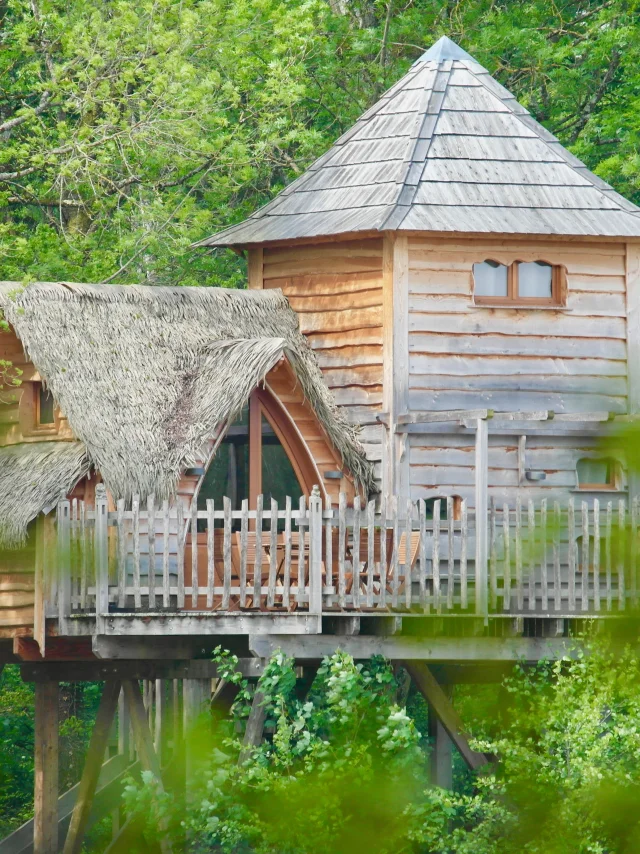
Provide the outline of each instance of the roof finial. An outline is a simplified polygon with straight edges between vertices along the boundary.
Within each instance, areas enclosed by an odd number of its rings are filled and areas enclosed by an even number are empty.
[[[447,60],[463,60],[476,62],[471,56],[447,36],[443,36],[438,40],[419,58],[418,62],[432,61],[438,63]]]

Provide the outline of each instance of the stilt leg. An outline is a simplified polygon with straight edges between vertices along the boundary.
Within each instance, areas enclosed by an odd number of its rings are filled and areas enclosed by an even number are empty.
[[[58,730],[59,725],[58,714],[59,686],[56,681],[35,682],[35,751],[34,774],[35,789],[34,796],[34,854],[58,854]]]

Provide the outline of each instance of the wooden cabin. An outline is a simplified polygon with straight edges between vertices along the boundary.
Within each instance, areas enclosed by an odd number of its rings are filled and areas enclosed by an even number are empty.
[[[36,854],[57,852],[56,692],[59,679],[107,679],[105,720],[112,716],[122,681],[143,758],[151,741],[137,679],[161,680],[184,679],[184,723],[209,701],[215,666],[202,659],[222,640],[241,654],[244,673],[256,676],[265,657],[278,648],[309,664],[340,647],[360,659],[376,653],[402,661],[442,722],[434,746],[451,760],[449,736],[472,768],[486,761],[462,737],[448,699],[423,661],[436,662],[455,682],[470,661],[491,665],[567,654],[567,635],[585,618],[615,617],[640,598],[637,477],[629,473],[616,431],[640,412],[640,211],[578,161],[467,53],[443,37],[306,172],[251,218],[197,244],[202,249],[248,253],[248,290],[122,287],[51,283],[0,286],[0,306],[11,328],[0,334],[0,358],[11,361],[0,406],[0,634],[0,661],[23,661],[23,678],[36,681]],[[92,797],[78,801],[64,851],[79,851]],[[261,736],[258,700],[245,736],[249,745]],[[630,519],[631,545],[627,555],[611,546]],[[22,850],[13,839],[0,844],[0,852]],[[146,765],[159,778],[159,763]]]

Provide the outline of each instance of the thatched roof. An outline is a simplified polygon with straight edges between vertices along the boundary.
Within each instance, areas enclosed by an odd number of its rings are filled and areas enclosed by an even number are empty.
[[[640,236],[640,209],[587,169],[504,88],[480,64],[447,37],[440,38],[374,106],[295,182],[246,220],[200,242],[200,246],[242,246],[275,241],[362,232],[406,231],[595,236]]]
[[[0,284],[0,305],[69,422],[114,497],[130,498],[133,494],[172,497],[183,468],[203,462],[206,444],[237,417],[252,391],[284,354],[288,360],[318,419],[358,484],[368,490],[372,483],[371,469],[356,435],[325,384],[312,349],[300,331],[297,316],[280,290],[246,291],[215,288],[181,288],[38,283],[16,291],[16,283]]]
[[[24,542],[28,523],[41,512],[53,506],[67,495],[80,478],[87,474],[89,466],[85,447],[79,442],[37,442],[0,448],[0,544],[5,547],[15,547]]]

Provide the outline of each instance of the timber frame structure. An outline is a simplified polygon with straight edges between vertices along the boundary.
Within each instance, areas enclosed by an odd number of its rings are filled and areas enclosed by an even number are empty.
[[[584,621],[614,620],[640,600],[640,487],[624,456],[625,434],[640,416],[640,211],[579,162],[467,53],[443,37],[305,173],[251,218],[197,244],[206,250],[247,253],[248,290],[116,287],[67,283],[0,284],[0,306],[11,329],[0,334],[0,355],[23,373],[0,394],[0,663],[19,663],[23,678],[36,684],[36,792],[34,820],[0,843],[0,854],[80,852],[84,833],[98,815],[116,809],[124,774],[150,770],[164,786],[166,767],[186,739],[186,781],[199,758],[188,747],[188,728],[211,703],[228,709],[233,693],[209,658],[221,642],[239,655],[242,672],[254,681],[277,648],[296,658],[303,678],[338,647],[360,660],[379,653],[405,668],[431,710],[435,783],[451,785],[451,743],[473,770],[491,759],[471,750],[452,705],[449,688],[457,682],[499,679],[514,662],[569,655]],[[58,685],[65,680],[105,681],[104,691],[83,777],[75,788],[58,798]],[[247,751],[263,737],[263,715],[257,691],[244,742]],[[133,828],[116,818],[110,852],[127,851]],[[118,716],[118,744],[109,735]]]

